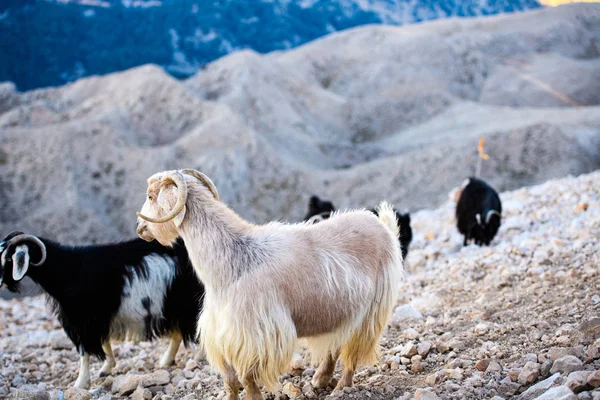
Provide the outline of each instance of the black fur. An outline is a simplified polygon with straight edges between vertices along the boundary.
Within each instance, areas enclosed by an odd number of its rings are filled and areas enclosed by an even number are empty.
[[[96,246],[67,246],[42,238],[38,238],[46,245],[47,259],[43,265],[36,267],[30,265],[26,275],[40,285],[45,291],[49,302],[68,336],[79,351],[84,351],[101,359],[106,359],[101,345],[109,338],[111,324],[123,300],[127,295],[124,290],[127,281],[131,282],[134,273],[140,277],[148,278],[149,270],[144,257],[152,254],[170,258],[175,263],[175,277],[164,295],[162,316],[151,316],[149,310],[153,299],[146,297],[141,304],[149,311],[145,317],[145,339],[150,340],[176,332],[180,332],[186,346],[196,340],[196,327],[204,291],[189,261],[185,247],[181,241],[172,248],[163,247],[155,241],[149,243],[141,239],[121,243]],[[10,244],[6,250],[7,262],[4,269],[0,268],[0,275],[10,291],[19,292],[19,283],[12,278],[12,259],[16,246]],[[24,242],[28,246],[31,262],[37,262],[41,256],[38,246],[32,243]]]
[[[411,219],[409,213],[405,213],[403,214],[396,210],[395,211],[396,217],[400,232],[399,241],[400,239],[401,248],[403,259],[405,259],[408,253],[408,249],[410,244],[412,240],[412,231],[410,223]],[[377,211],[374,209],[369,209],[373,214],[378,215]]]
[[[400,241],[403,259],[405,259],[408,253],[408,249],[412,239],[412,231],[410,223],[410,214],[408,213],[403,214],[394,209],[400,230]],[[331,201],[323,200],[316,196],[311,196],[309,201],[308,212],[303,220],[307,221],[312,217],[320,214],[324,219],[328,219],[331,213],[335,211],[335,207]],[[378,214],[375,209],[368,210],[378,216]]]
[[[304,222],[308,220],[312,217],[319,214],[323,214],[324,218],[328,218],[331,212],[335,211],[335,208],[332,202],[326,200],[322,200],[317,196],[312,195],[309,200],[308,211],[304,219]]]
[[[472,239],[478,245],[489,245],[499,230],[501,223],[501,217],[491,213],[489,223],[486,223],[486,217],[490,211],[494,210],[501,214],[502,210],[501,202],[497,192],[483,180],[476,178],[470,177],[467,185],[463,189],[456,207],[456,213],[457,227],[459,231],[464,237],[464,243],[465,247]],[[476,214],[480,215],[481,225],[477,221]]]

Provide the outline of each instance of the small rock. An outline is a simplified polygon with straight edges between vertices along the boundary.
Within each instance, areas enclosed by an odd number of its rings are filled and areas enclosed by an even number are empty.
[[[481,324],[477,324],[474,329],[474,334],[479,336],[487,333],[489,329],[488,325],[484,323],[479,323]]]
[[[523,400],[531,400],[539,396],[545,392],[554,385],[556,381],[560,378],[560,373],[557,373],[544,380],[539,382],[532,386],[522,393],[520,399]]]
[[[600,371],[594,371],[588,376],[587,381],[587,382],[591,387],[596,388],[600,387]]]
[[[578,393],[584,390],[588,385],[587,379],[591,375],[591,371],[576,371],[570,373],[568,377],[566,382],[566,386],[570,388],[574,393]]]
[[[548,351],[548,356],[550,360],[554,361],[567,355],[571,355],[579,358],[583,358],[583,352],[582,348],[578,347],[553,347]]]
[[[125,376],[124,375],[121,375],[114,377],[111,387],[111,391],[112,393],[116,393],[118,392],[118,388],[121,383],[125,378]],[[107,378],[111,378],[113,377],[109,377]]]
[[[452,349],[459,352],[464,350],[466,348],[465,344],[461,341],[455,339],[448,342],[448,346]]]
[[[141,380],[141,377],[138,375],[126,375],[123,380],[121,380],[119,384],[117,389],[120,395],[124,396],[129,395],[135,391]]]
[[[170,373],[166,370],[162,369],[163,370],[157,370],[150,374],[143,375],[141,379],[141,384],[145,387],[167,385],[171,380]],[[174,376],[184,376],[183,372],[182,374],[174,374]]]
[[[536,354],[534,353],[529,353],[522,357],[524,363],[531,362],[537,363],[538,362],[538,358]]]
[[[437,373],[431,374],[427,376],[425,380],[428,386],[433,386],[439,383],[443,380],[443,374],[440,374],[439,372]]]
[[[302,395],[302,391],[292,383],[291,382],[287,382],[283,387],[282,392],[286,395],[291,398],[296,398]]]
[[[294,353],[292,359],[290,363],[290,368],[293,369],[299,370],[303,369],[304,365],[303,358],[300,354],[296,353]]]
[[[414,400],[440,400],[440,398],[434,393],[428,390],[419,388],[415,391]]]
[[[424,369],[422,364],[420,360],[416,360],[412,362],[411,367],[411,371],[414,373],[419,373],[423,371]]]
[[[498,388],[498,392],[502,395],[508,397],[508,396],[512,396],[519,390],[520,386],[520,384],[515,382],[510,382],[506,381],[508,382],[502,382]]]
[[[553,374],[557,372],[568,373],[579,370],[583,368],[583,362],[575,356],[571,355],[566,355],[554,361],[553,365],[550,371]]]
[[[444,369],[443,371],[444,375],[450,379],[459,380],[459,381],[463,380],[463,370],[459,368],[454,368],[456,369]]]
[[[175,393],[176,391],[176,387],[173,385],[169,383],[164,389],[166,394],[169,395],[171,395]]]
[[[200,367],[196,361],[192,359],[187,362],[185,366],[185,370],[186,370],[190,371]]]
[[[407,304],[400,306],[395,309],[393,317],[393,321],[399,322],[406,321],[415,320],[415,321],[423,319],[422,314],[417,310],[411,306]]]
[[[38,387],[34,385],[21,385],[17,390],[15,394],[15,398],[19,399],[28,400],[49,400],[50,397],[47,391]],[[87,393],[88,397],[87,399],[91,398],[91,395],[86,391],[82,389],[76,389],[78,390],[82,390]],[[0,396],[0,397],[4,398],[4,396]]]
[[[476,362],[475,367],[478,371],[486,371],[489,365],[491,360],[489,359],[481,359]]]
[[[501,372],[502,370],[502,366],[496,361],[490,361],[490,362],[486,370],[486,372],[490,373],[497,372]]]
[[[576,400],[577,396],[566,386],[558,386],[550,389],[540,396],[533,400]]]
[[[554,362],[550,360],[546,360],[541,364],[540,375],[543,377],[547,377],[550,375],[550,371],[552,367],[553,363]]]
[[[403,336],[408,339],[410,340],[414,340],[418,338],[419,336],[419,332],[412,328],[410,328],[403,331]]]
[[[517,381],[522,385],[526,385],[530,384],[534,382],[538,379],[539,375],[540,368],[540,364],[536,362],[528,361],[518,375]]]
[[[404,357],[411,357],[417,354],[418,352],[417,347],[414,343],[410,342],[404,346],[400,352],[400,355]]]
[[[446,342],[439,341],[436,343],[436,347],[439,352],[440,353],[444,353],[450,350],[450,346],[445,343]]]
[[[591,392],[581,392],[580,394],[579,392],[577,399],[580,400],[594,400],[592,396]],[[599,392],[599,396],[600,398],[600,394]]]
[[[417,351],[420,356],[424,358],[427,356],[431,349],[432,345],[430,342],[426,341],[419,343],[417,347]]]
[[[143,388],[142,386],[138,386],[131,396],[131,400],[151,400],[152,398],[152,392],[148,389]]]

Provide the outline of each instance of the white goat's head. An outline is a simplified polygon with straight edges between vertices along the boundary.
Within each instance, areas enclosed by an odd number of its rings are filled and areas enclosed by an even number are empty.
[[[179,235],[178,228],[185,217],[188,192],[188,186],[186,182],[186,176],[191,177],[202,183],[204,187],[210,191],[216,200],[220,199],[214,183],[204,174],[192,169],[182,169],[162,172],[155,174],[148,179],[147,197],[141,212],[137,213],[138,217],[136,229],[138,236],[147,241],[156,240],[163,245],[170,246],[175,242]]]

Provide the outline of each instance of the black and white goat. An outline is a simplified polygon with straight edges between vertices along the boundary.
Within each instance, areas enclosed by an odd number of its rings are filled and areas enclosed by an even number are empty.
[[[49,302],[68,336],[75,345],[81,356],[80,370],[75,386],[79,388],[88,388],[90,383],[89,366],[90,355],[105,361],[99,376],[109,375],[116,364],[110,343],[111,339],[151,340],[160,337],[170,337],[169,348],[160,361],[160,367],[171,366],[182,340],[186,346],[196,341],[196,328],[201,306],[204,290],[191,265],[183,243],[178,243],[172,248],[163,247],[156,242],[149,243],[140,239],[119,243],[96,246],[65,246],[53,241],[19,232],[12,232],[0,244],[0,286],[6,286],[11,292],[17,292],[22,278],[27,275],[45,290]]]
[[[501,224],[501,218],[502,208],[499,196],[495,189],[494,189],[484,181],[475,177],[471,177],[464,182],[456,208],[456,213],[457,227],[459,231],[464,237],[464,243],[465,247],[472,239],[478,245],[489,245],[497,233]]]
[[[332,213],[337,210],[331,201],[321,199],[317,196],[314,195],[309,198],[308,211],[304,219],[304,220],[310,222],[315,223],[329,218]],[[411,221],[409,213],[401,213],[394,209],[400,230],[400,241],[403,259],[405,260],[407,255],[409,246],[412,240],[412,231],[410,223]],[[368,210],[378,216],[378,214],[376,209],[370,209]]]

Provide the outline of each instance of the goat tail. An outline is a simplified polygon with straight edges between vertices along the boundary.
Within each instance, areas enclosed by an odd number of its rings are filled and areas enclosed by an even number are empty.
[[[400,236],[398,223],[397,221],[396,214],[392,206],[383,200],[377,208],[379,218],[384,224],[392,233],[396,238]]]

